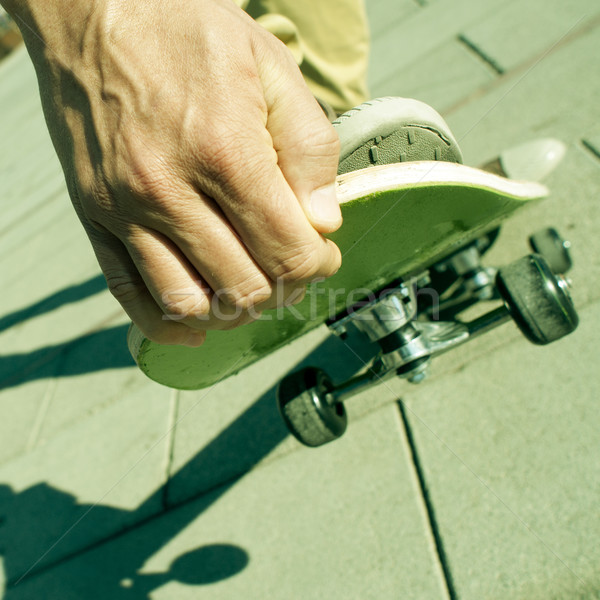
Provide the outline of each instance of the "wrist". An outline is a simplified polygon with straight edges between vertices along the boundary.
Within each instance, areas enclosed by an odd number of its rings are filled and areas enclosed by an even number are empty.
[[[32,58],[35,62],[45,56],[52,54],[64,57],[68,56],[67,51],[69,47],[75,48],[82,40],[83,35],[89,24],[89,20],[100,0],[77,0],[73,1],[57,0],[0,0],[2,5],[13,19],[19,28]]]

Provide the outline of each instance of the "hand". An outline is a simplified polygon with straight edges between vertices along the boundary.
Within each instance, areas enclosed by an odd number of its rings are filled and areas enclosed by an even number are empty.
[[[336,134],[311,95],[287,49],[228,0],[197,0],[191,3],[165,3],[160,0],[100,0],[84,19],[63,11],[64,20],[43,27],[44,2],[37,7],[36,30],[50,49],[45,51],[35,36],[26,33],[26,41],[37,69],[46,120],[64,170],[71,198],[114,296],[147,337],[163,344],[200,345],[208,328],[231,328],[253,319],[258,311],[275,306],[275,284],[284,283],[285,295],[297,297],[307,281],[332,275],[340,266],[339,249],[322,235],[340,227],[341,217],[334,190],[339,148]],[[57,14],[51,3],[45,0],[47,13]]]

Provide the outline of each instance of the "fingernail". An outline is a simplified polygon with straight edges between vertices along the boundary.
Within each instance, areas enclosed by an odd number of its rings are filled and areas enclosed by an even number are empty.
[[[329,224],[339,224],[342,219],[341,212],[337,198],[335,183],[321,188],[312,192],[310,200],[310,210],[315,220]]]

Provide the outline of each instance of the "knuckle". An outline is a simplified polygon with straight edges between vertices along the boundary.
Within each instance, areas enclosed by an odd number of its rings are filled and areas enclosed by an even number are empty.
[[[127,171],[120,174],[117,194],[123,198],[129,198],[133,200],[138,210],[154,214],[158,210],[164,213],[169,213],[171,208],[177,205],[177,199],[181,197],[181,190],[179,186],[180,179],[173,173],[169,173],[165,166],[150,160],[147,164],[132,164]]]
[[[202,320],[207,319],[210,312],[210,302],[206,294],[202,289],[175,290],[169,290],[164,292],[161,296],[165,317],[170,320],[177,321]]]
[[[240,155],[240,151],[242,144],[236,140],[233,132],[229,131],[227,127],[223,127],[213,126],[213,130],[207,138],[210,139],[210,144],[203,144],[198,148],[199,158],[198,162],[205,173],[204,174],[212,180],[222,185],[238,173]]]
[[[212,328],[217,330],[224,331],[229,331],[248,323],[254,320],[250,315],[243,311],[238,314],[232,315],[228,318],[225,318],[222,316],[214,321]]]
[[[168,149],[156,147],[142,136],[131,131],[120,140],[116,155],[107,155],[99,168],[96,180],[95,195],[103,191],[114,198],[134,198],[143,208],[145,204],[152,207],[158,202],[178,197],[178,174],[171,168],[172,158]]]
[[[261,180],[264,176],[264,155],[256,149],[266,148],[270,142],[267,138],[268,134],[266,130],[256,128],[254,123],[248,123],[246,127],[241,129],[239,119],[232,119],[224,124],[216,115],[214,120],[205,126],[201,140],[196,140],[196,144],[190,152],[194,159],[193,163],[196,174],[200,174],[203,183],[211,189],[230,190],[242,185],[247,186],[249,181]],[[276,163],[276,157],[273,150],[272,160]]]
[[[281,256],[278,263],[274,269],[274,276],[285,284],[299,283],[311,280],[318,275],[323,275],[322,270],[322,266],[318,252],[313,244],[300,248],[292,252],[289,248],[285,255]]]
[[[233,306],[243,311],[246,311],[267,300],[272,296],[272,287],[263,275],[259,275],[252,275],[230,287],[217,291],[215,294],[221,302],[227,305]]]
[[[249,310],[253,308],[257,305],[269,299],[271,295],[271,290],[267,288],[249,292],[233,289],[223,290],[219,295],[219,299],[225,304],[233,306],[243,311]]]
[[[126,307],[136,303],[140,301],[143,295],[143,287],[140,282],[136,282],[126,275],[124,274],[109,274],[104,277],[106,277],[107,285],[110,292],[120,304]]]
[[[132,160],[129,166],[129,170],[121,175],[122,182],[121,186],[125,192],[137,198],[146,199],[159,199],[171,195],[173,183],[171,183],[173,176],[169,177],[165,172],[164,166],[155,160]]]
[[[335,131],[331,126],[324,127],[318,126],[312,133],[312,135],[304,137],[299,143],[302,154],[307,156],[326,157],[331,157],[337,160],[339,156],[340,146],[340,141]]]
[[[178,179],[170,174],[165,165],[154,156],[147,157],[140,153],[132,153],[127,155],[127,160],[121,160],[115,165],[106,163],[99,166],[93,176],[82,174],[77,178],[73,193],[89,220],[101,222],[121,218],[134,207],[143,212],[155,212],[157,206],[166,211],[171,200],[180,196],[176,187]]]

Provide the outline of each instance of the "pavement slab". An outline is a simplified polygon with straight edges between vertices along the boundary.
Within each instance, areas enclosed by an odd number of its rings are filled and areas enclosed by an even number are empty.
[[[600,333],[597,303],[581,312],[581,325],[576,333],[549,347],[537,348],[520,339],[463,367],[460,372],[442,377],[419,389],[406,390],[403,398],[427,489],[457,597],[462,599],[499,598],[524,599],[551,598],[600,598],[599,552],[600,520],[600,464],[598,460],[600,405],[600,376],[587,357],[597,357],[597,340]]]
[[[344,439],[314,452],[301,447],[284,429],[274,405],[276,383],[283,374],[307,364],[326,367],[339,380],[357,370],[366,356],[355,357],[321,329],[206,392],[173,392],[144,379],[131,364],[124,343],[125,320],[105,287],[89,244],[71,208],[60,169],[43,122],[34,75],[23,48],[0,63],[0,137],[10,152],[0,152],[1,197],[0,264],[3,286],[0,339],[5,352],[0,359],[0,556],[8,586],[5,599],[182,598],[386,598],[599,599],[598,568],[598,372],[600,245],[600,159],[597,59],[600,32],[595,1],[559,2],[372,0],[367,5],[374,32],[370,79],[373,94],[417,95],[441,110],[460,141],[468,164],[479,165],[513,144],[540,136],[557,136],[569,146],[565,160],[548,181],[552,198],[510,219],[486,261],[499,265],[526,253],[526,235],[543,225],[556,225],[574,244],[573,293],[583,319],[578,332],[555,346],[533,349],[508,325],[438,359],[432,380],[418,388],[395,379],[348,402],[350,425]]]
[[[466,95],[460,103],[444,111],[445,116],[467,155],[476,155],[487,146],[489,152],[497,149],[498,140],[511,136],[515,143],[527,136],[541,136],[553,135],[569,143],[581,139],[582,135],[597,132],[598,87],[596,51],[600,34],[600,22],[596,19],[587,19],[572,34],[572,38],[568,44],[556,44],[536,60],[509,72],[483,87],[474,94]],[[490,158],[484,155],[480,159]]]
[[[392,405],[376,411],[355,425],[355,435],[316,450],[307,448],[255,470],[240,479],[113,540],[7,590],[5,600],[45,597],[69,599],[161,599],[178,600],[207,598],[218,599],[342,598],[387,599],[406,597],[436,600],[448,597],[428,525],[397,408]]]
[[[434,107],[440,112],[460,101],[467,94],[476,90],[495,79],[497,75],[490,70],[488,66],[478,59],[457,38],[451,38],[411,64],[398,66],[397,71],[380,81],[374,82],[371,87],[372,97],[397,96],[418,99]]]
[[[461,37],[481,59],[502,73],[506,72],[549,51],[553,47],[563,42],[565,38],[586,21],[600,15],[597,4],[588,0],[573,0],[569,2],[563,2],[559,0],[529,0],[525,2],[505,2],[498,12],[463,30]]]
[[[540,137],[556,137],[567,145],[567,156],[546,182],[552,194],[550,199],[529,208],[510,220],[506,230],[512,231],[511,237],[506,237],[505,248],[515,248],[534,230],[552,224],[572,242],[575,266],[570,276],[574,279],[574,294],[578,305],[584,306],[599,297],[600,265],[600,244],[597,234],[600,215],[597,199],[600,192],[600,160],[581,142],[596,131],[600,110],[597,100],[600,90],[600,80],[597,76],[596,50],[600,43],[600,23],[575,39],[552,52],[532,68],[511,76],[503,76],[484,94],[465,103],[445,115],[460,144],[468,164],[480,164],[498,155],[503,149]]]
[[[324,368],[334,381],[344,381],[361,369],[374,351],[364,345],[363,337],[353,336],[343,342],[331,334],[327,328],[321,327],[286,346],[237,374],[205,390],[177,392],[178,401],[176,427],[167,497],[169,504],[178,504],[235,478],[249,470],[304,448],[287,432],[276,406],[276,391],[278,383],[286,374],[308,366]],[[353,422],[396,398],[395,386],[371,390],[347,406],[350,425],[347,435],[352,435]]]
[[[0,438],[2,442],[0,446],[0,464],[25,452],[28,448],[34,432],[35,425],[48,393],[52,393],[51,384],[54,373],[54,365],[47,362],[39,372],[41,378],[26,387],[22,386],[12,389],[10,394],[0,394]]]
[[[41,441],[36,448],[0,465],[0,532],[5,578],[11,582],[30,570],[34,571],[61,560],[161,511],[163,507],[162,488],[165,481],[168,450],[170,443],[170,391],[148,382],[135,387],[122,400],[63,429],[46,442]],[[119,378],[109,373],[116,383]]]
[[[387,28],[373,36],[369,67],[369,78],[370,88],[376,91],[377,95],[385,94],[386,85],[394,85],[402,82],[402,70],[406,68],[413,69],[419,62],[446,45],[450,40],[458,40],[462,31],[499,11],[504,3],[493,0],[484,0],[476,2],[472,0],[456,0],[452,2],[443,2],[439,1],[424,3],[421,9],[396,20],[395,27]],[[370,2],[367,2],[367,12],[374,26],[379,17],[370,7]],[[387,2],[388,10],[394,12],[395,3]],[[444,69],[435,71],[445,78]],[[423,71],[423,76],[429,78],[432,73]]]
[[[366,5],[367,12],[370,26],[370,31],[372,38],[377,38],[387,32],[394,29],[405,20],[416,14],[423,5],[423,3],[416,0],[397,0],[392,3],[386,0],[370,0]]]

